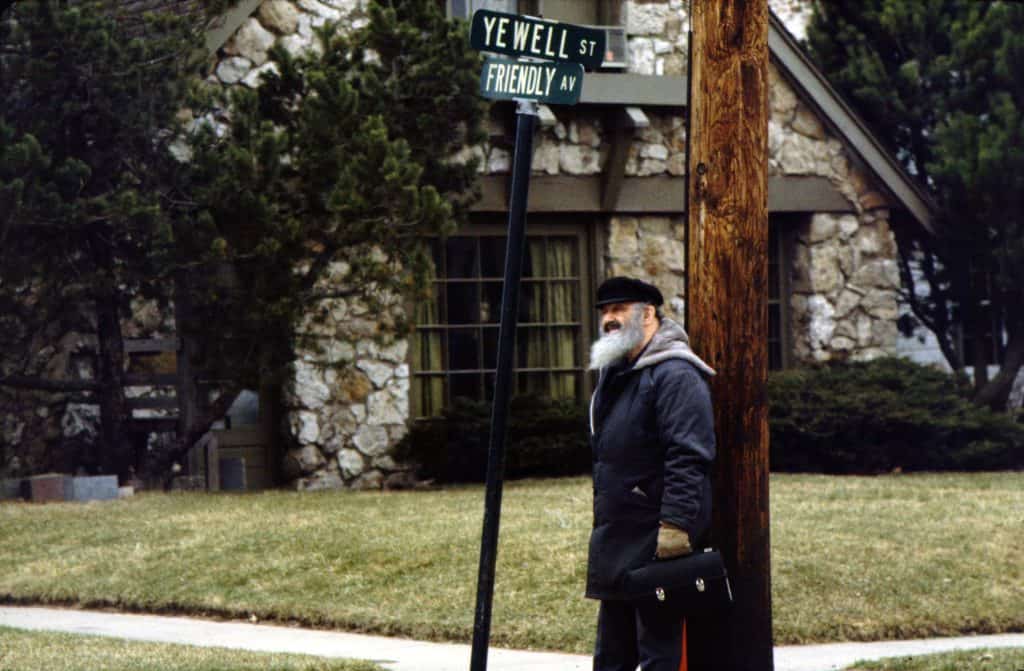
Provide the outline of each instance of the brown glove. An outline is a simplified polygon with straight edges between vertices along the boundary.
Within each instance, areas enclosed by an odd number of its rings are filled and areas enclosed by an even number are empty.
[[[661,559],[666,559],[676,557],[690,553],[692,550],[687,532],[669,523],[663,521],[660,522],[657,540],[656,558]]]

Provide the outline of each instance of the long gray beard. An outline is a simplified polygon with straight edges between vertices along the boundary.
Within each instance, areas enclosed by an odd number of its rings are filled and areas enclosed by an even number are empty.
[[[603,368],[620,360],[643,342],[644,334],[641,318],[642,308],[633,310],[621,329],[608,333],[603,333],[598,340],[592,344],[589,368],[594,371]]]

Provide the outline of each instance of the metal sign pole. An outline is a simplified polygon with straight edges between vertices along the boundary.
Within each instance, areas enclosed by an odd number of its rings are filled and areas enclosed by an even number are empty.
[[[483,531],[481,547],[470,671],[486,671],[502,493],[507,415],[512,385],[512,369],[525,239],[525,225],[532,156],[533,137],[538,110],[537,102],[518,100],[517,105],[517,123],[508,224],[508,232],[502,297],[496,372],[490,432]]]

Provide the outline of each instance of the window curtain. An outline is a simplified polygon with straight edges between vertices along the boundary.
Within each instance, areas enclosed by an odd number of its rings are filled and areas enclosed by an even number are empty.
[[[411,350],[411,360],[414,372],[439,371],[444,369],[442,351],[442,333],[438,331],[418,329],[414,335]],[[445,405],[444,376],[431,375],[415,377],[419,389],[414,391],[414,417],[427,417],[440,415]],[[427,300],[417,301],[415,318],[417,324],[438,324],[440,319],[435,267],[431,260],[427,277],[430,295]]]
[[[578,291],[579,287],[578,279],[557,281],[550,282],[550,321],[554,323],[574,323],[579,321]],[[575,277],[576,273],[573,262],[575,257],[574,238],[552,238],[548,240],[547,253],[547,269],[550,277],[564,278]],[[578,366],[576,347],[577,327],[551,327],[552,339],[551,367],[557,369],[561,368],[566,369]],[[575,399],[577,395],[577,373],[555,372],[551,376],[550,397],[557,399]]]
[[[520,346],[524,349],[520,352],[519,363],[521,368],[543,369],[548,367],[546,327],[530,326],[520,330]],[[521,319],[526,322],[536,324],[545,322],[544,281],[528,281],[523,283],[521,299],[525,304],[525,313],[521,312]],[[545,242],[543,238],[528,237],[528,254],[523,272],[524,278],[537,278],[546,276],[545,263]],[[547,383],[547,373],[519,373],[519,391],[523,394],[550,395]]]
[[[579,321],[578,293],[579,283],[574,265],[575,251],[575,238],[528,238],[528,255],[524,270],[524,278],[547,278],[543,281],[524,282],[523,302],[526,306],[520,318],[529,323],[544,323],[545,327],[526,327],[520,333],[519,368],[573,369],[579,365],[577,353],[577,326],[551,326],[552,323],[575,324]],[[519,393],[544,395],[554,399],[577,399],[578,377],[576,372],[551,372],[544,373],[520,373]]]

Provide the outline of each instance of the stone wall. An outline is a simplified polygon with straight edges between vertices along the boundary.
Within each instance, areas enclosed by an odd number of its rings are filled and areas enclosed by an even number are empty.
[[[313,30],[328,21],[339,21],[342,26],[357,28],[366,24],[364,0],[266,0],[252,17],[248,18],[221,49],[210,80],[225,85],[243,85],[251,88],[258,86],[260,75],[276,66],[268,62],[268,50],[277,43],[295,56],[307,50],[319,48]]]
[[[685,75],[688,71],[688,19],[687,4],[682,0],[625,0],[624,8],[628,45],[628,72],[646,75]]]
[[[410,482],[410,472],[390,457],[393,446],[406,434],[409,409],[410,370],[407,360],[408,342],[395,336],[395,323],[403,317],[403,306],[396,297],[381,296],[381,309],[373,311],[358,298],[333,298],[322,300],[308,312],[300,329],[292,377],[284,388],[285,419],[290,440],[284,461],[284,474],[294,487],[303,490],[348,487],[359,489],[403,486]],[[336,261],[322,284],[334,287],[345,286],[349,265]]]
[[[37,288],[28,284],[19,288],[18,294],[24,307],[22,313],[0,314],[0,376],[17,375],[57,380],[72,379],[88,379],[92,375],[91,359],[82,360],[81,351],[95,347],[95,339],[84,334],[94,327],[88,315],[72,309],[50,324],[27,326],[38,299]],[[0,386],[0,478],[28,475],[63,466],[72,460],[61,447],[64,437],[63,419],[73,399],[71,394],[48,392]]]
[[[686,220],[684,216],[663,217],[655,216],[615,216],[610,219],[604,261],[605,275],[609,277],[623,275],[644,278],[659,287],[665,298],[664,312],[682,323],[685,315],[685,291],[686,251],[685,242]]]
[[[818,119],[773,65],[770,69],[769,175],[826,177],[849,201],[854,211],[848,214],[815,213],[797,229],[793,251],[790,300],[793,355],[802,362],[850,359],[861,360],[896,354],[899,277],[895,239],[889,225],[889,204],[885,196],[875,189],[866,171]]]
[[[94,468],[96,459],[95,450],[99,434],[99,407],[84,393],[61,393],[0,387],[0,476],[25,476],[47,471],[68,472]],[[58,381],[87,381],[95,378],[97,340],[95,334],[95,319],[87,305],[74,314],[53,322],[30,338],[19,338],[17,334],[8,333],[2,343],[8,355],[5,359],[12,365],[24,363],[23,367],[0,370],[1,374],[17,374]],[[131,305],[132,315],[121,323],[124,338],[152,338],[169,336],[173,331],[173,319],[153,302],[134,300]],[[127,387],[127,398],[137,398],[166,394],[166,390],[150,387]],[[17,357],[9,355],[16,347],[22,353]]]

